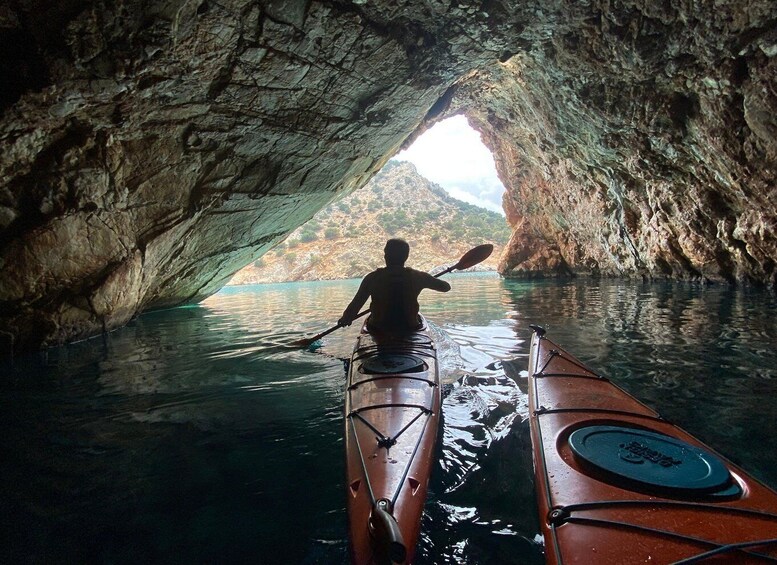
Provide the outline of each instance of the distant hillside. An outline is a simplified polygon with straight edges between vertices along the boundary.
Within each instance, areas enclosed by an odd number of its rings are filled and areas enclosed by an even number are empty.
[[[454,263],[468,249],[482,243],[493,243],[496,249],[490,259],[479,266],[479,270],[495,270],[502,249],[511,234],[505,218],[498,214],[452,198],[440,187],[421,176],[411,163],[391,161],[362,189],[324,209],[288,237],[284,242],[235,275],[229,284],[336,279],[360,277],[375,268],[383,265],[382,250],[386,240],[394,236],[405,239],[412,245],[408,266],[428,271]]]

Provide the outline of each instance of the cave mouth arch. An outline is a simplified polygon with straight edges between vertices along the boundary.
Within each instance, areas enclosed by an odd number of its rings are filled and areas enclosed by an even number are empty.
[[[472,247],[486,243],[494,245],[496,250],[489,259],[472,269],[494,271],[498,268],[498,260],[509,239],[510,229],[501,207],[504,188],[496,173],[493,156],[463,115],[457,115],[437,122],[415,138],[412,144],[389,160],[365,186],[335,200],[292,233],[275,248],[236,273],[229,284],[240,284],[357,278],[382,265],[382,248],[388,238],[401,238],[410,242],[411,252],[408,265],[426,271],[437,271],[452,264]]]
[[[505,188],[497,172],[493,155],[488,147],[482,141],[480,133],[469,124],[465,114],[457,114],[438,121],[413,140],[412,144],[395,155],[391,160],[408,161],[415,165],[420,174],[439,185],[454,198],[504,215],[502,204]]]

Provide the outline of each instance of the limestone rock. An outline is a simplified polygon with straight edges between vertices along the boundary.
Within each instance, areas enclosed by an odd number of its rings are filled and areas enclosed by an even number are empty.
[[[466,111],[494,152],[501,176],[509,191],[504,205],[515,231],[499,270],[509,276],[528,276],[542,272],[689,278],[705,281],[752,282],[777,286],[777,238],[777,188],[774,181],[777,162],[777,61],[775,57],[775,5],[758,2],[666,5],[640,1],[615,4],[594,2],[554,8],[545,14],[550,35],[544,40],[538,38],[501,64],[479,72],[459,88],[451,108]]]

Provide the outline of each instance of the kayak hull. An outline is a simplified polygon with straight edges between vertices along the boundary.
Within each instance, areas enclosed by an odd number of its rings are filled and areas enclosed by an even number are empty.
[[[436,350],[425,322],[420,330],[400,335],[383,335],[370,333],[365,326],[360,333],[350,363],[346,390],[345,417],[346,487],[351,561],[356,564],[410,563],[413,559],[430,476],[433,466],[440,415],[441,400]],[[385,512],[376,511],[376,505]]]
[[[683,430],[662,419],[657,413],[590,369],[543,335],[543,329],[534,327],[529,366],[529,404],[537,496],[548,564],[633,563],[759,563],[777,561],[777,494]]]

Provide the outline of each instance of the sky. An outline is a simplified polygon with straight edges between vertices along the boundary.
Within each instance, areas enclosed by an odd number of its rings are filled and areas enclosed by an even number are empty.
[[[460,200],[486,208],[504,215],[502,207],[502,196],[504,188],[497,174],[492,154],[480,140],[480,134],[471,127],[464,116],[458,115],[439,122],[420,136],[408,149],[397,154],[393,159],[407,161],[414,164],[421,175],[444,188],[451,196]]]

